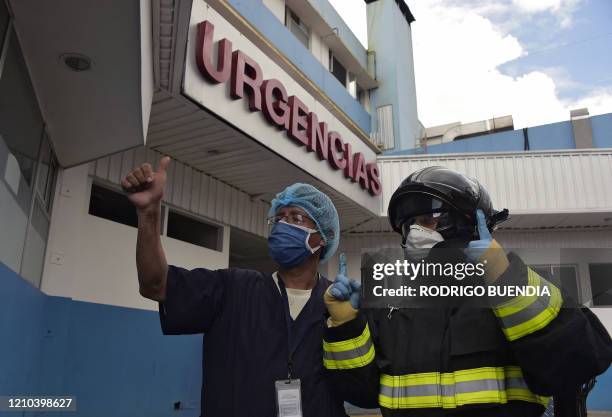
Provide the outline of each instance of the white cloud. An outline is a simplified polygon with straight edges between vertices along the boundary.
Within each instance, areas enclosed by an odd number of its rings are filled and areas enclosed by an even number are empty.
[[[530,13],[550,12],[557,17],[562,27],[566,28],[572,25],[572,15],[575,10],[583,0],[512,0],[512,4],[517,8],[519,12]]]
[[[537,12],[541,12],[549,10],[555,11],[559,10],[564,2],[561,0],[513,0],[513,5],[524,11],[531,13]]]
[[[558,97],[555,73],[559,74],[561,70],[548,68],[517,76],[502,74],[497,67],[527,53],[516,37],[487,17],[492,13],[503,13],[509,2],[501,0],[480,1],[467,6],[458,6],[459,0],[417,0],[409,4],[417,19],[412,25],[417,95],[419,118],[426,127],[457,121],[468,122],[506,115],[513,115],[516,128],[539,125],[569,119],[569,110],[587,106],[592,114],[612,112],[612,89],[595,91],[579,100],[563,101]],[[524,18],[543,11],[552,13],[560,19],[571,21],[571,11],[581,0],[514,0],[516,8],[522,9]],[[354,6],[349,7],[346,0],[331,0],[351,27]],[[513,10],[512,19],[520,19]],[[568,79],[561,82],[572,82]]]
[[[468,122],[506,115],[513,115],[516,128],[539,125],[569,119],[569,110],[587,105],[593,114],[612,111],[609,92],[600,91],[575,102],[563,101],[558,97],[554,71],[534,71],[515,77],[500,72],[497,67],[527,53],[515,36],[505,33],[489,19],[478,13],[478,8],[451,7],[445,0],[436,0],[425,2],[414,2],[411,7],[418,18],[413,27],[414,55],[419,116],[425,127],[457,121]],[[564,7],[563,0],[556,0],[560,7]],[[551,6],[554,0],[542,0]]]
[[[573,102],[567,104],[573,109],[585,107],[589,109],[590,115],[595,115],[608,113],[612,112],[612,87],[607,89],[601,89],[596,91],[585,97]]]

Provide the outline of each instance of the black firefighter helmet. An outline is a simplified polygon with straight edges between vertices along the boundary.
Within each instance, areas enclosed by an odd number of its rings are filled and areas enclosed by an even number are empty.
[[[507,219],[508,215],[508,209],[496,211],[493,207],[489,194],[486,190],[477,180],[447,168],[439,166],[432,166],[415,171],[406,178],[395,191],[390,200],[388,210],[388,216],[392,229],[406,238],[410,226],[424,216],[429,216],[438,232],[446,239],[456,238],[470,238],[477,237],[476,218],[476,212],[478,208],[484,212],[489,230],[494,230],[495,225]]]

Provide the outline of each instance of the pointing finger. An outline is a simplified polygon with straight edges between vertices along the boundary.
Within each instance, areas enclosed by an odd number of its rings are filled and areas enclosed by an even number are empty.
[[[339,275],[346,276],[346,257],[345,253],[341,253],[339,256]]]

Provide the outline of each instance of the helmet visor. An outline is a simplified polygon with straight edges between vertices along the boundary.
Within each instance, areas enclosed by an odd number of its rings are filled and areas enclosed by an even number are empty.
[[[421,193],[410,193],[405,195],[397,203],[392,214],[394,217],[393,222],[401,228],[406,223],[412,220],[411,224],[420,216],[429,215],[434,218],[440,217],[440,213],[446,213],[450,211],[450,207],[439,199],[427,194]],[[425,221],[428,219],[424,218],[421,220]]]

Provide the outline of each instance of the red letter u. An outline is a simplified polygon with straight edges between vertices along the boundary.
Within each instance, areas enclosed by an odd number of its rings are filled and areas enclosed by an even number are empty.
[[[231,67],[231,57],[232,45],[230,41],[226,39],[219,40],[218,50],[217,68],[214,68],[212,61],[213,43],[214,25],[208,21],[204,21],[197,25],[196,60],[197,65],[200,72],[206,79],[213,83],[224,83],[229,79]]]

